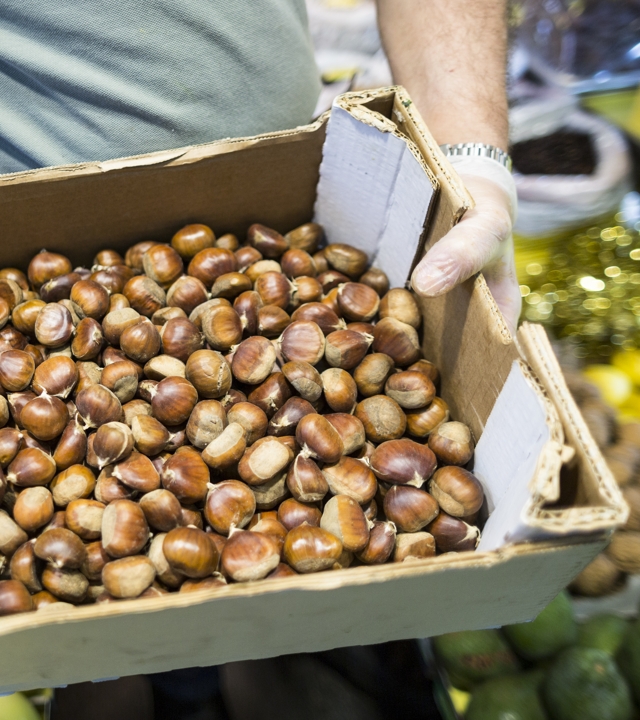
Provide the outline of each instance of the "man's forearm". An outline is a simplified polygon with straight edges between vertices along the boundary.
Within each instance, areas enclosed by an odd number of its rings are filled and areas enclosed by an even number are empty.
[[[396,81],[406,87],[438,143],[484,142],[508,150],[508,117],[506,93],[506,67],[507,43],[506,0],[377,0],[380,29],[385,49]]]

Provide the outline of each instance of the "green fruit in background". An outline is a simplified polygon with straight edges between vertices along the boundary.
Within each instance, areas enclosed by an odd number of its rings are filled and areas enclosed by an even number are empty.
[[[550,668],[542,685],[542,694],[547,711],[552,720],[630,720],[633,712],[630,690],[610,655],[602,650],[590,648],[573,647],[563,651]]]
[[[634,694],[636,700],[640,705],[640,618],[627,626],[627,632],[616,658],[619,667],[623,675],[628,682]]]
[[[452,633],[433,638],[433,646],[437,656],[449,674],[453,684],[460,689],[469,689],[475,683],[497,676],[515,672],[519,669],[519,662],[514,654],[498,630],[479,630]]]
[[[15,693],[5,697],[0,697],[0,720],[40,720],[40,716],[30,701],[21,693]]]
[[[603,614],[604,615],[594,616],[579,626],[577,644],[582,647],[588,647],[602,650],[615,657],[629,629],[629,623],[624,619],[615,615]]]
[[[546,720],[546,716],[537,691],[537,682],[531,677],[531,673],[501,677],[488,680],[473,691],[472,697],[464,720]]]
[[[532,622],[505,626],[503,630],[507,638],[517,653],[522,657],[528,660],[540,660],[554,655],[564,648],[575,643],[577,636],[577,626],[568,594],[564,592],[558,595]]]

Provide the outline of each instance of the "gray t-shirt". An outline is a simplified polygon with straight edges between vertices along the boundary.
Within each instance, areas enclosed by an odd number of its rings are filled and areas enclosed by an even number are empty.
[[[309,37],[304,0],[3,0],[0,6],[0,174],[38,167],[111,158],[294,127],[310,120],[321,87]]]

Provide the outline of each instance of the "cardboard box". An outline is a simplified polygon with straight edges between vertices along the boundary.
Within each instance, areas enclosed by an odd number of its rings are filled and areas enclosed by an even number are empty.
[[[481,276],[476,277],[441,299],[423,300],[425,356],[438,364],[442,374],[443,395],[456,418],[469,424],[478,442],[474,467],[485,486],[491,512],[479,552],[439,556],[428,561],[359,568],[222,588],[199,594],[172,594],[158,599],[50,610],[0,619],[0,689],[6,691],[251,658],[432,635],[462,629],[481,628],[530,619],[602,549],[612,528],[626,519],[624,503],[567,390],[542,329],[525,324],[515,341],[509,334]],[[284,232],[314,217],[324,224],[330,241],[347,241],[365,248],[396,284],[405,282],[416,257],[453,227],[472,202],[401,88],[341,96],[330,113],[311,125],[284,132],[216,143],[115,161],[39,170],[0,177],[0,214],[3,265],[24,267],[40,247],[67,253],[76,263],[90,263],[99,247],[123,248],[142,239],[166,240],[187,222],[204,222],[220,232],[243,233],[256,220]]]

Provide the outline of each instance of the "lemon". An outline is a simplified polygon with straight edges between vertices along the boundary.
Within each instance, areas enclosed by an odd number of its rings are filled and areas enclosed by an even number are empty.
[[[4,697],[0,697],[0,720],[40,720],[40,715],[32,704],[23,694],[18,692]]]
[[[633,391],[633,384],[629,376],[619,368],[611,365],[598,364],[594,364],[586,367],[583,373],[584,377],[596,386],[600,391],[605,402],[615,407],[622,405],[631,395]]]
[[[612,365],[625,373],[635,385],[640,385],[640,350],[629,350],[631,351],[619,352],[612,357]]]

